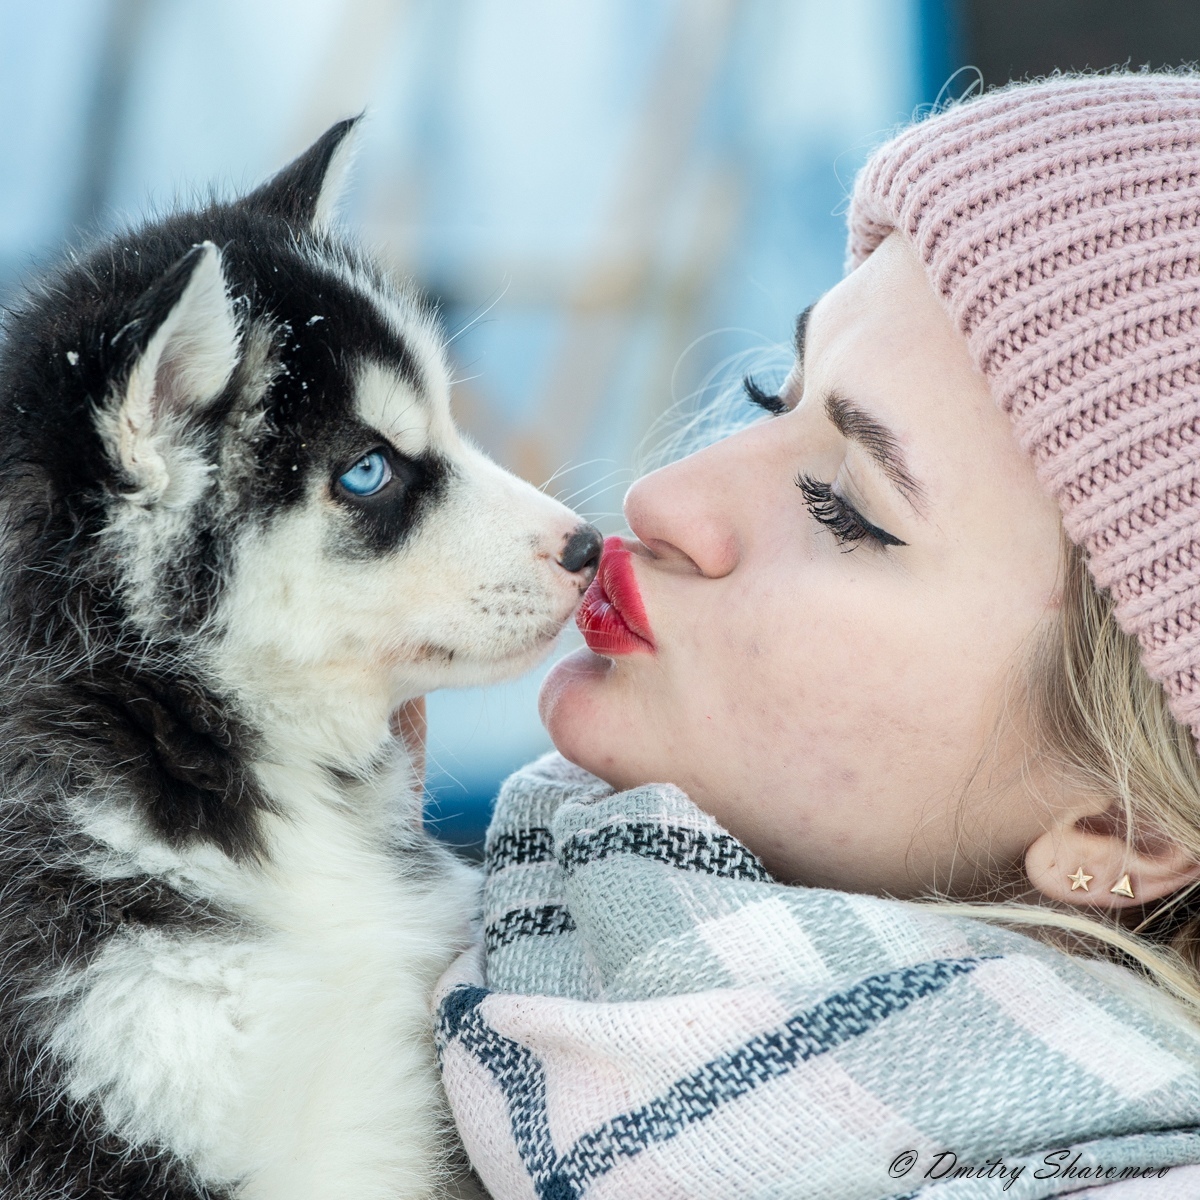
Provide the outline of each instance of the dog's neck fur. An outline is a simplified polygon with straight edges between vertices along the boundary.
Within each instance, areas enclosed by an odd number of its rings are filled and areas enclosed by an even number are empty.
[[[258,735],[258,760],[307,763],[315,770],[324,770],[355,778],[370,778],[392,756],[396,742],[389,725],[390,714],[410,695],[399,694],[385,673],[351,657],[341,662],[294,663],[264,647],[251,656],[244,652],[223,655],[221,675],[236,703]]]
[[[385,678],[334,664],[312,667],[277,664],[237,689],[239,706],[249,713],[259,734],[252,770],[274,808],[285,814],[294,810],[299,794],[343,808],[356,823],[390,827],[398,819],[415,828],[420,819],[420,787],[405,747],[391,729],[392,692]]]
[[[261,649],[226,653],[221,673],[196,671],[206,658],[186,637],[129,639],[129,621],[118,616],[120,604],[88,582],[54,595],[39,587],[47,602],[9,606],[2,633],[9,665],[3,708],[9,735],[81,777],[104,778],[106,795],[120,777],[154,829],[174,842],[212,841],[235,857],[263,854],[259,817],[264,810],[285,814],[311,800],[331,804],[360,824],[375,819],[391,823],[398,808],[406,819],[419,813],[419,790],[404,746],[390,729],[389,716],[402,699],[382,669],[369,670],[360,662],[296,664]],[[153,810],[162,782],[182,793],[170,810]],[[59,735],[40,749],[33,732],[53,720]],[[35,589],[17,586],[27,601]],[[33,649],[53,644],[52,656]],[[146,770],[158,777],[147,785]]]

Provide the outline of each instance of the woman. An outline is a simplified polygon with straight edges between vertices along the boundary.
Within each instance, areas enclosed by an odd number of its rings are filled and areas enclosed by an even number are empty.
[[[612,539],[579,619],[590,647],[556,666],[542,693],[542,716],[559,751],[506,784],[489,837],[485,955],[461,962],[441,984],[438,1034],[447,1089],[472,1160],[496,1197],[722,1196],[1046,1196],[1093,1187],[1107,1200],[1200,1193],[1200,903],[1200,586],[1200,77],[1141,75],[1057,78],[972,99],[908,129],[878,151],[856,181],[850,213],[850,273],[797,322],[796,363],[777,395],[746,385],[766,419],[635,484],[625,504],[633,540]]]

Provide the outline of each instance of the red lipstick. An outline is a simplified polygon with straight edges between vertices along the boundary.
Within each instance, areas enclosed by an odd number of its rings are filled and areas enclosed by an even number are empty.
[[[632,555],[618,536],[606,539],[597,574],[586,592],[576,615],[576,622],[589,648],[597,655],[614,656],[636,653],[655,653],[655,645],[632,566]]]

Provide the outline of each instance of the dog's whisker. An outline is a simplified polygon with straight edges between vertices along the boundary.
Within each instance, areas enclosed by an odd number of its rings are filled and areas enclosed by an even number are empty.
[[[611,491],[622,490],[630,480],[623,474],[607,481],[601,481],[561,499],[572,507],[585,507],[597,497]]]
[[[596,458],[591,460],[575,461],[569,461],[562,464],[553,473],[541,486],[539,490],[545,491],[554,481],[564,476],[601,463],[611,463],[612,459],[602,458]]]
[[[626,468],[618,468],[588,482],[575,491],[556,497],[563,503],[571,505],[581,502],[580,497],[590,494],[597,494],[602,491],[620,486],[624,482],[632,482],[633,473]]]
[[[502,286],[489,302],[460,328],[446,339],[446,346],[449,347],[472,328],[483,320],[499,303],[507,293],[511,286],[511,280],[506,280]]]

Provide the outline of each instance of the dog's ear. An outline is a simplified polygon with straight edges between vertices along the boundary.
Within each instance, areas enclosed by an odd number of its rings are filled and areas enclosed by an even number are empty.
[[[206,406],[225,390],[240,355],[238,325],[227,291],[218,248],[211,241],[196,245],[137,300],[131,319],[109,344],[119,345],[121,338],[136,339],[132,367],[113,404],[100,415],[100,428],[115,459],[135,487],[130,497],[147,504],[162,498],[172,482],[173,451],[182,419],[188,411]]]
[[[290,164],[240,201],[241,206],[250,210],[283,219],[297,230],[320,229],[328,225],[343,189],[356,138],[353,134],[361,120],[361,115],[337,122]]]

